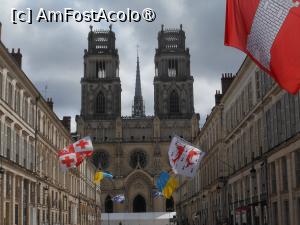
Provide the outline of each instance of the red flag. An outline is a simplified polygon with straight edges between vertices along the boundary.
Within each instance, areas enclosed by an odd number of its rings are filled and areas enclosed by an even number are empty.
[[[83,162],[84,158],[84,156],[83,156],[78,153],[68,153],[59,156],[59,161],[61,165],[64,169],[76,168],[77,167]]]
[[[82,139],[58,151],[58,154],[59,160],[63,168],[67,169],[77,167],[82,163],[85,158],[86,157],[90,157],[93,153],[93,146],[90,137],[86,137]]]
[[[79,163],[76,153],[69,153],[67,154],[66,154],[59,156],[59,160],[61,165],[63,168],[68,169],[77,167],[78,161]]]
[[[225,45],[237,48],[244,52],[252,58],[260,68],[268,73],[277,81],[280,86],[289,92],[295,94],[300,88],[300,9],[298,1],[288,0],[227,0],[226,13],[225,38]]]

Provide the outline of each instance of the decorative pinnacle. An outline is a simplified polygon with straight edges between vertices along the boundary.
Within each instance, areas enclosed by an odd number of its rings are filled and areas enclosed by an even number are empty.
[[[137,116],[137,117],[146,115],[145,114],[144,109],[144,105],[143,100],[141,88],[140,72],[139,59],[139,51],[138,53],[139,46],[137,44],[137,58],[136,75],[135,93],[134,99],[133,110],[133,116]]]
[[[141,89],[140,73],[139,59],[138,48],[139,50],[139,45],[135,46],[137,47],[137,60],[136,75],[136,83],[135,92],[135,96],[141,97],[142,96]]]

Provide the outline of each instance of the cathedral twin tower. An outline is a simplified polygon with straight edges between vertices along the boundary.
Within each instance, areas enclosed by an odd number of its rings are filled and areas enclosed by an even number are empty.
[[[154,100],[154,109],[155,115],[161,119],[166,118],[191,118],[194,113],[193,92],[193,78],[190,73],[190,58],[189,49],[185,47],[185,33],[182,29],[182,25],[177,29],[169,29],[165,30],[162,24],[161,30],[158,34],[158,46],[155,55]],[[115,45],[116,38],[111,26],[109,30],[93,30],[91,25],[88,37],[88,48],[85,52],[84,57],[84,76],[81,81],[82,89],[82,95],[81,116],[86,119],[92,118],[97,119],[115,119],[121,116],[121,82],[119,76],[119,55]],[[141,88],[139,61],[139,57],[137,55],[136,81],[134,101],[132,109],[132,117],[145,117],[145,111]]]
[[[94,165],[100,169],[111,172],[115,177],[114,182],[103,180],[101,184],[101,196],[102,206],[105,212],[144,212],[173,210],[172,204],[154,198],[152,194],[155,189],[155,179],[162,170],[169,171],[170,167],[167,153],[169,144],[174,133],[191,142],[199,132],[199,115],[194,113],[193,90],[193,78],[190,73],[190,57],[189,50],[185,45],[185,32],[181,29],[166,29],[162,26],[158,34],[158,47],[155,54],[154,97],[155,116],[145,116],[144,104],[141,87],[139,57],[137,57],[136,82],[134,101],[131,117],[121,117],[121,82],[119,76],[119,55],[115,45],[116,37],[110,26],[110,30],[95,30],[91,27],[88,37],[88,47],[84,55],[84,75],[81,81],[82,90],[81,109],[81,115],[76,117],[78,136],[91,136],[95,152],[92,158]],[[112,204],[111,197],[118,194],[125,194],[125,203],[116,205]]]

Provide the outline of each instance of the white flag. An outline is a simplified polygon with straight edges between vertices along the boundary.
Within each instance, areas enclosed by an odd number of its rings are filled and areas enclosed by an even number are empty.
[[[174,136],[172,140],[170,145],[168,155],[169,153],[169,158],[170,164],[175,174],[178,174],[190,177],[194,177],[201,161],[205,155],[205,152],[204,152],[193,146],[191,144],[184,140],[176,136]]]
[[[62,169],[66,171],[67,169],[76,168],[76,165],[78,161],[76,154],[77,153],[69,153],[67,154],[66,154],[59,156],[59,161],[62,168]]]
[[[85,137],[81,139],[74,143],[73,142],[74,151],[81,154],[84,154],[89,157],[90,156],[93,154],[93,149],[94,151],[91,139],[88,135],[87,137]]]

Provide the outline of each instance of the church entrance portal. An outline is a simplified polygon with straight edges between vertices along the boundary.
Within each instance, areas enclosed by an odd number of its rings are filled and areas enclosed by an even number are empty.
[[[138,195],[134,198],[133,203],[133,212],[146,212],[146,202],[144,198],[145,197],[140,196],[142,195]]]

